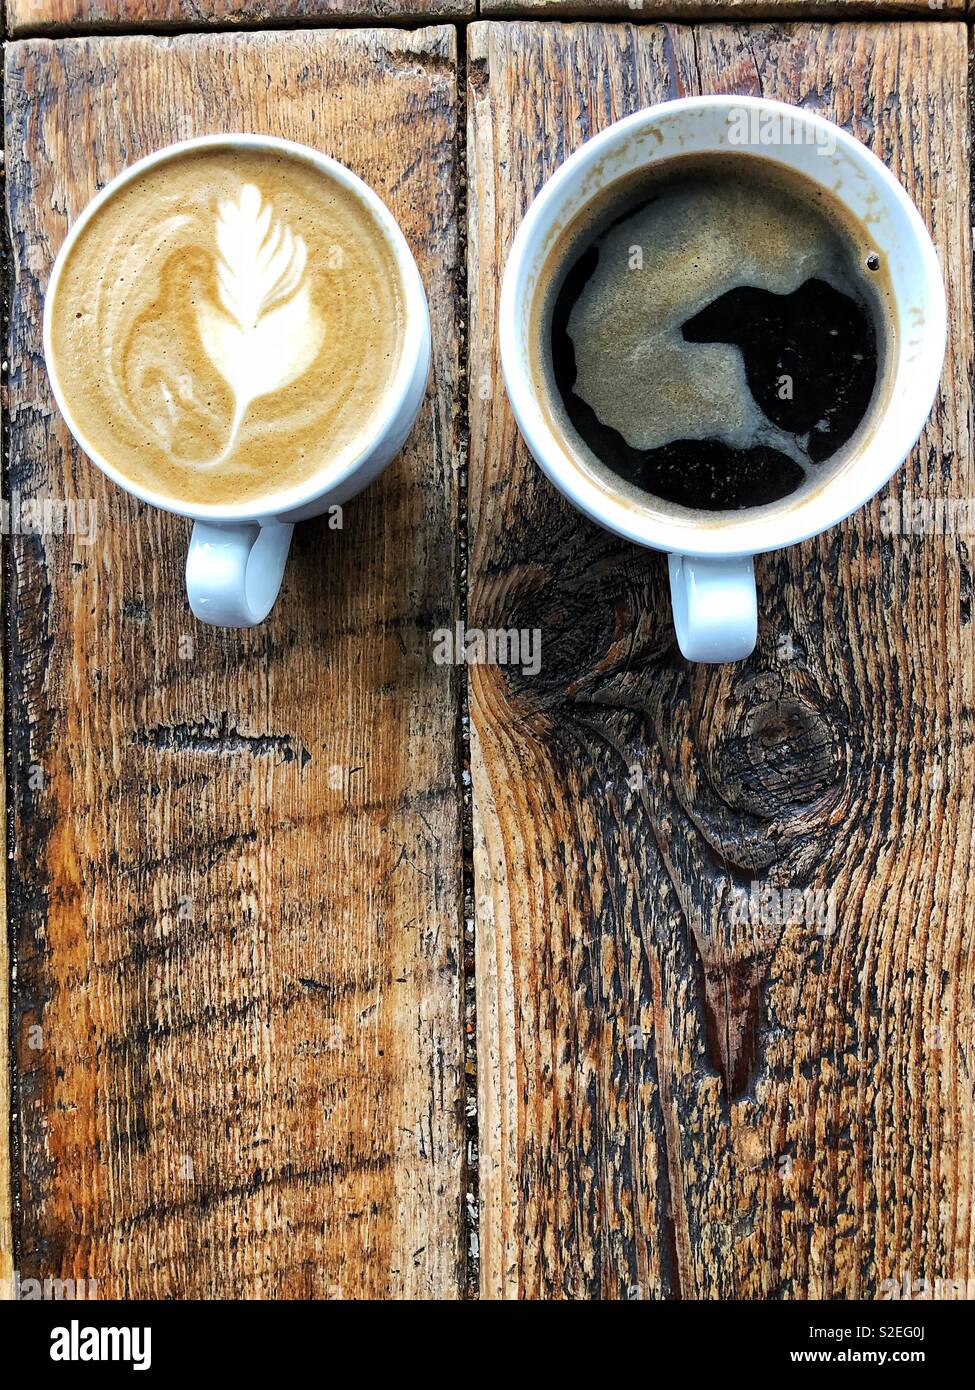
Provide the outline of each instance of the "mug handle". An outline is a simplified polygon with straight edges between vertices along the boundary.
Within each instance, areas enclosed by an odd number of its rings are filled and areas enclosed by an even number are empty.
[[[701,557],[671,553],[668,557],[674,623],[680,651],[688,661],[719,663],[743,660],[754,650],[757,636],[757,602],[753,557]]]
[[[195,521],[187,556],[185,576],[188,599],[194,615],[203,622],[219,626],[244,628],[257,625],[267,617],[279,592],[294,525],[271,520],[267,522],[217,523]]]

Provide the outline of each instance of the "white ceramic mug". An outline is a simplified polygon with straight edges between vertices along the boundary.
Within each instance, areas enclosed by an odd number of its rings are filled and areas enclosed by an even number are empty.
[[[374,191],[339,162],[300,144],[273,137],[250,134],[204,136],[168,146],[129,166],[89,203],[71,229],[53,267],[45,302],[43,341],[48,374],[59,409],[79,446],[114,482],[147,503],[195,520],[186,563],[186,584],[190,605],[197,618],[219,626],[250,627],[264,620],[277,598],[295,524],[343,503],[367,486],[402,448],[421,407],[430,371],[431,339],[427,301],[415,260],[395,219]],[[401,355],[382,410],[365,443],[338,457],[302,485],[269,496],[261,501],[219,506],[192,504],[139,487],[118,470],[85,437],[60,386],[51,343],[52,314],[61,271],[77,236],[102,205],[142,172],[192,150],[217,147],[268,151],[297,158],[356,194],[384,233],[401,278],[405,304],[405,321]]]
[[[711,96],[676,100],[640,111],[594,136],[563,164],[534,200],[515,237],[505,271],[500,304],[500,349],[506,389],[521,431],[536,460],[553,484],[582,511],[606,528],[640,544],[668,553],[675,628],[680,649],[690,661],[720,662],[744,659],[753,650],[758,630],[753,556],[801,541],[834,525],[859,507],[883,486],[916,443],[936,395],[946,345],[946,309],[943,277],[926,227],[906,192],[878,158],[847,132],[809,111],[759,98]],[[875,411],[856,448],[813,490],[750,510],[687,517],[617,491],[573,456],[541,407],[531,368],[532,305],[541,270],[553,245],[575,217],[616,180],[676,155],[716,153],[724,150],[791,166],[822,187],[865,224],[884,259],[893,301],[894,349],[884,407]]]

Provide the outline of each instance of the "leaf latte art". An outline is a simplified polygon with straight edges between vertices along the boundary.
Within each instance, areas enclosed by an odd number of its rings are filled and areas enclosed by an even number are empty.
[[[321,345],[324,327],[313,306],[304,278],[307,255],[304,241],[279,223],[270,228],[271,205],[262,207],[261,190],[251,183],[242,188],[239,205],[222,203],[216,231],[218,254],[217,272],[222,313],[204,302],[198,308],[198,324],[206,351],[234,392],[235,404],[228,443],[208,468],[223,462],[232,450],[248,406],[256,398],[279,390],[304,372],[314,360]]]
[[[395,259],[371,213],[351,191],[292,156],[217,148],[192,152],[155,166],[118,190],[84,227],[65,264],[53,306],[52,337],[58,379],[78,426],[105,459],[138,486],[184,502],[221,504],[269,498],[354,455],[385,402],[403,342],[404,298]]]

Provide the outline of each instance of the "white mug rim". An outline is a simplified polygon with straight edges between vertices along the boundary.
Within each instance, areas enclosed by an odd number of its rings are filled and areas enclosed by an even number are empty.
[[[413,254],[398,223],[382,199],[365,181],[336,159],[298,142],[270,135],[228,132],[198,136],[166,145],[131,163],[110,181],[89,201],[71,226],[55,260],[44,297],[43,345],[47,374],[57,406],[74,439],[91,461],[123,490],[160,509],[197,520],[213,522],[241,522],[289,514],[335,492],[362,467],[400,413],[411,391],[416,365],[425,345],[428,316],[426,296]],[[252,500],[228,504],[191,503],[139,485],[117,468],[91,443],[75,419],[59,380],[51,339],[54,299],[63,268],[77,239],[94,216],[121,189],[152,167],[204,148],[267,149],[301,161],[354,193],[374,218],[393,253],[403,290],[405,305],[403,340],[397,369],[386,391],[386,400],[364,443],[358,443],[354,453],[322,468],[299,485]]]
[[[937,395],[947,339],[947,310],[943,277],[931,237],[910,196],[888,168],[866,145],[820,114],[767,98],[727,95],[691,96],[658,103],[618,120],[591,137],[559,166],[532,201],[515,235],[505,268],[499,304],[499,341],[503,378],[515,418],[534,458],[554,486],[578,508],[607,529],[650,548],[673,553],[735,557],[769,552],[803,541],[845,519],[877,493],[894,474],[919,437]],[[892,450],[890,459],[861,468],[859,455],[808,497],[790,506],[788,497],[763,509],[761,517],[745,513],[742,521],[729,521],[724,513],[720,525],[694,524],[692,512],[683,520],[669,520],[663,508],[642,508],[589,477],[563,445],[540,407],[527,356],[523,351],[521,280],[539,242],[556,226],[563,196],[573,183],[637,133],[682,114],[720,109],[776,112],[815,131],[826,133],[868,177],[885,186],[909,225],[926,284],[924,342],[930,347],[912,379],[911,407],[900,431],[904,444]],[[747,146],[740,152],[755,159],[774,158]],[[594,188],[593,198],[614,180],[608,179]],[[861,448],[869,458],[872,434]]]

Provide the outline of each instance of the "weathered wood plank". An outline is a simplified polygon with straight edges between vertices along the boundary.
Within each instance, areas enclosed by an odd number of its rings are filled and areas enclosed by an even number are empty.
[[[10,962],[7,927],[6,860],[6,855],[0,867],[0,1002],[0,1300],[9,1300],[15,1296],[13,1250],[13,1174],[11,1145],[12,1131],[9,1040],[10,1034]],[[4,766],[0,771],[0,824],[6,825],[6,770]],[[4,406],[0,402],[0,427],[3,421]],[[0,714],[3,710],[3,699],[0,695]]]
[[[545,178],[591,133],[639,106],[700,91],[761,92],[823,111],[868,142],[910,189],[933,232],[946,268],[953,331],[940,399],[918,449],[884,494],[889,500],[975,498],[971,434],[972,331],[966,30],[959,24],[738,29],[477,23],[469,36],[470,526],[470,625],[541,630],[541,674],[485,665],[472,668],[471,705],[477,931],[482,1289],[486,1296],[879,1297],[888,1278],[973,1279],[974,877],[972,752],[975,673],[972,536],[885,534],[879,500],[830,534],[759,562],[760,640],[753,659],[732,668],[688,667],[674,647],[663,558],[622,543],[579,518],[542,478],[520,440],[500,383],[495,326],[499,278],[516,225]],[[821,890],[836,921],[774,921],[783,900],[768,897],[756,923],[736,921],[734,892],[750,894]]]
[[[7,30],[14,36],[47,33],[83,32],[113,28],[125,29],[182,30],[210,27],[281,25],[295,26],[305,23],[379,21],[385,23],[470,16],[475,13],[475,0],[6,0]]]
[[[691,21],[745,21],[774,19],[813,20],[891,17],[895,19],[913,15],[931,17],[933,11],[943,14],[963,13],[967,0],[480,0],[479,13],[501,19],[521,16],[536,19],[627,19],[635,21],[663,18]],[[26,0],[14,0],[14,4],[23,4]]]
[[[206,4],[196,0],[7,0],[7,24],[11,35],[81,32],[114,27],[121,29],[176,29],[306,23],[379,21],[389,23],[427,18],[468,18],[477,13],[476,0],[206,0]],[[663,17],[691,20],[817,19],[926,15],[964,12],[965,0],[846,0],[481,0],[479,13],[500,17],[573,18],[577,19]]]
[[[454,615],[457,505],[458,265],[455,32],[434,29],[21,42],[8,48],[6,85],[9,212],[16,274],[11,341],[11,483],[18,493],[95,502],[98,528],[94,545],[52,535],[16,539],[10,670],[15,850],[10,887],[16,981],[13,1003],[21,1145],[19,1263],[23,1277],[97,1278],[100,1296],[457,1296],[462,1278],[462,928],[456,675],[431,661],[429,631]],[[273,132],[335,154],[373,184],[400,219],[427,285],[435,328],[433,384],[411,442],[381,481],[346,507],[343,531],[313,522],[298,528],[283,592],[269,622],[252,632],[224,632],[194,623],[181,586],[188,525],[136,504],[83,460],[54,409],[41,361],[41,301],[53,258],[69,225],[98,186],[133,159],[173,139],[228,128]]]

